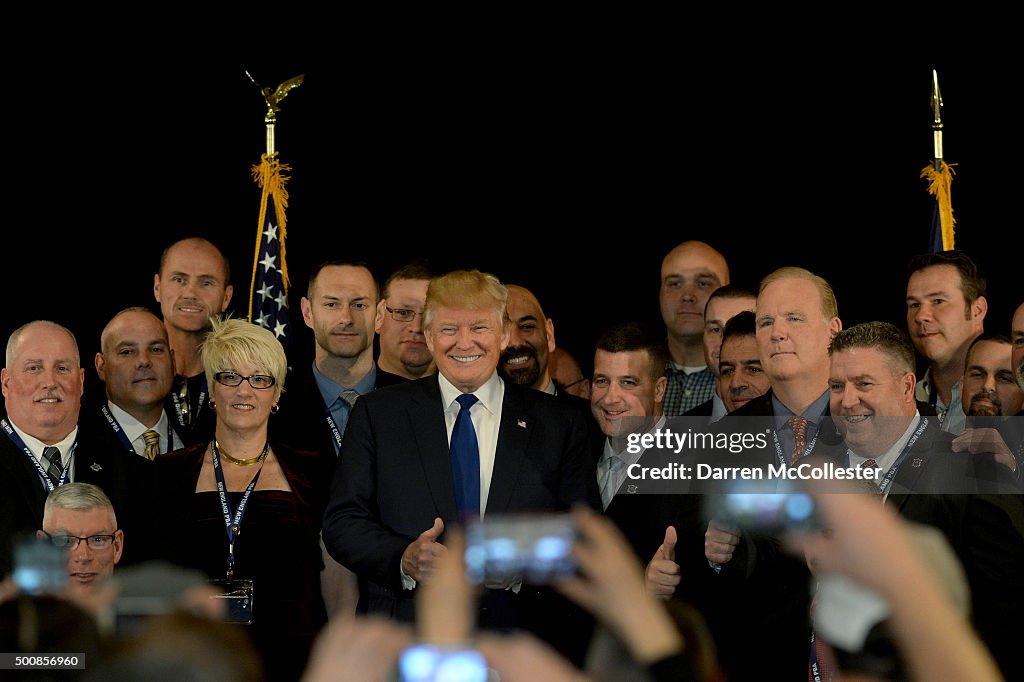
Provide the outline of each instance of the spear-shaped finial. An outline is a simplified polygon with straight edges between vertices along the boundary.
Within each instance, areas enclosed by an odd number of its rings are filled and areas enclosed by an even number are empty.
[[[933,160],[934,167],[937,172],[941,170],[941,166],[943,159],[943,150],[942,133],[943,125],[941,115],[941,111],[943,104],[938,80],[937,71],[933,68],[933,77],[931,99],[931,104],[933,111],[933,147],[934,149]]]

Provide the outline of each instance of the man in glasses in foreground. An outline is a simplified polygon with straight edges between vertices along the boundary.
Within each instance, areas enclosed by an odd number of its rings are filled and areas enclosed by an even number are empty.
[[[68,596],[82,596],[92,593],[95,586],[112,575],[115,565],[120,561],[124,543],[124,533],[118,527],[115,513],[111,501],[99,487],[87,483],[75,482],[61,486],[48,495],[44,506],[43,529],[36,532],[39,539],[46,539],[67,552]]]

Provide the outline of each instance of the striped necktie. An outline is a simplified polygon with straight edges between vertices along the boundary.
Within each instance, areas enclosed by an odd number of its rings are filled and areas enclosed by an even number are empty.
[[[43,447],[42,460],[43,467],[46,471],[48,476],[53,484],[57,485],[62,473],[62,460],[59,448],[52,446]]]
[[[150,429],[145,431],[142,435],[145,441],[145,445],[144,456],[150,460],[154,460],[160,453],[159,441],[160,437],[156,431]]]

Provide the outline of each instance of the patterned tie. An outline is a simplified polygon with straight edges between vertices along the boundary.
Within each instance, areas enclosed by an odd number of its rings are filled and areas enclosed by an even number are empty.
[[[872,489],[872,494],[881,495],[881,490],[874,479],[865,479],[867,485]],[[877,468],[876,460],[872,459],[867,459],[861,464],[860,468],[864,469],[869,468]]]
[[[790,418],[788,422],[795,436],[795,446],[791,458],[791,465],[795,465],[802,456],[806,445],[807,426],[808,422],[806,418],[799,416],[795,416]]]
[[[480,472],[479,449],[476,432],[471,419],[470,412],[472,405],[479,401],[474,394],[462,394],[457,399],[461,407],[455,422],[451,436],[450,455],[457,510],[460,515],[468,516],[472,514],[480,515]]]
[[[350,412],[354,406],[360,395],[357,391],[349,389],[342,392],[341,399],[348,405]]]
[[[42,458],[42,463],[45,470],[52,483],[56,486],[60,479],[62,472],[62,466],[61,454],[59,448],[52,446],[44,447]]]
[[[604,473],[600,482],[601,488],[600,490],[604,509],[608,508],[617,491],[616,481],[618,473],[626,463],[617,455],[610,455],[603,463],[605,467]]]
[[[151,429],[145,431],[142,435],[145,441],[145,445],[144,456],[150,460],[154,460],[160,453],[159,441],[160,435],[155,431]]]

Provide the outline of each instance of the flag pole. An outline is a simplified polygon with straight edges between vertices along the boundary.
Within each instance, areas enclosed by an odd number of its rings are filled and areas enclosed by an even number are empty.
[[[955,249],[954,229],[955,223],[951,202],[951,184],[955,172],[952,166],[944,161],[943,141],[942,100],[937,71],[933,68],[932,75],[931,105],[933,112],[932,128],[933,132],[933,161],[921,171],[921,177],[928,181],[928,192],[937,199],[933,214],[931,245],[929,249],[933,252]]]
[[[287,335],[287,300],[289,281],[285,257],[286,219],[285,213],[288,203],[287,183],[290,166],[279,162],[275,145],[275,130],[277,114],[280,110],[279,104],[291,90],[302,84],[304,76],[300,75],[284,81],[273,90],[262,86],[245,70],[246,76],[257,86],[267,105],[265,117],[266,131],[266,151],[261,157],[261,162],[252,167],[253,179],[262,190],[249,301],[248,320],[271,330],[283,343]]]

